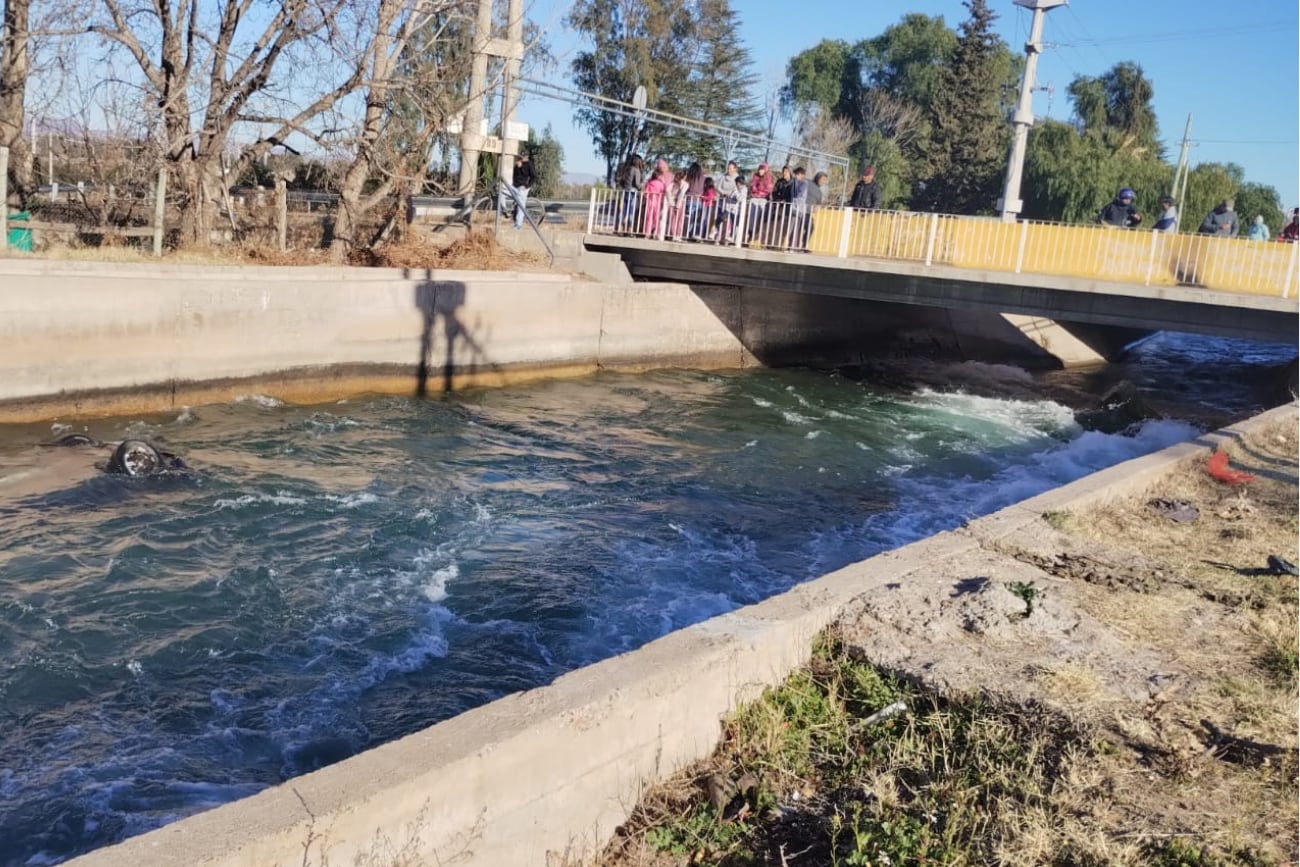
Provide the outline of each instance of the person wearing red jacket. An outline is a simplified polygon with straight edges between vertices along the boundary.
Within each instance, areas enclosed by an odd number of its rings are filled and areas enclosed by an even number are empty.
[[[1295,208],[1292,213],[1291,220],[1281,231],[1277,239],[1282,242],[1295,243],[1300,237],[1300,208]]]
[[[749,203],[746,226],[746,242],[751,241],[761,233],[766,223],[767,207],[775,182],[767,163],[761,163],[751,178],[748,190]]]

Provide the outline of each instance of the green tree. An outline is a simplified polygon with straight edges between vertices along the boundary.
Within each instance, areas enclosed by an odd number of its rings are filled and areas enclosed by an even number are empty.
[[[1083,135],[1072,124],[1047,120],[1031,130],[1027,154],[1023,192],[1025,203],[1024,218],[1077,223],[1094,222],[1101,208],[1123,187],[1133,188],[1137,195],[1135,204],[1139,212],[1154,219],[1160,196],[1169,192],[1172,180],[1172,167],[1150,156],[1113,153],[1099,136]]]
[[[699,0],[695,12],[697,20],[685,43],[683,55],[687,65],[684,76],[670,77],[664,82],[658,107],[670,113],[740,131],[759,133],[763,127],[763,109],[756,96],[757,75],[753,72],[750,52],[739,37],[740,19],[728,0]],[[649,153],[667,158],[672,164],[681,165],[697,160],[707,164],[719,164],[725,155],[722,141],[719,137],[682,132],[667,127],[653,126],[648,146]],[[732,153],[731,157],[747,161],[751,153]]]
[[[646,86],[649,105],[657,105],[665,84],[689,76],[690,63],[686,52],[692,21],[682,0],[577,0],[564,23],[591,42],[591,49],[578,52],[570,65],[576,89],[625,102],[631,102],[638,86]],[[647,144],[650,131],[639,119],[615,114],[595,106],[577,108],[574,119],[592,135],[595,153],[606,162],[606,181],[612,185],[618,165]]]
[[[1152,103],[1154,88],[1137,63],[1126,61],[1117,64],[1101,76],[1076,76],[1067,88],[1073,103],[1077,120],[1083,132],[1100,137],[1111,150],[1138,156],[1161,156],[1156,118]]]
[[[1276,236],[1288,220],[1284,213],[1278,192],[1273,186],[1252,182],[1246,182],[1241,185],[1234,198],[1234,204],[1244,233],[1257,214],[1263,216],[1272,236]]]
[[[529,133],[528,147],[536,176],[536,181],[532,191],[540,198],[550,198],[555,197],[562,181],[564,155],[562,146],[553,133],[552,127],[548,123],[539,139],[535,129],[530,128]]]
[[[930,106],[931,136],[926,156],[927,168],[925,186],[914,198],[917,204],[936,211],[964,214],[992,211],[1003,175],[1009,132],[1005,121],[1006,87],[1015,67],[1005,43],[991,30],[995,14],[987,7],[986,0],[965,0],[970,17],[962,23],[956,46],[951,58],[941,66]]]

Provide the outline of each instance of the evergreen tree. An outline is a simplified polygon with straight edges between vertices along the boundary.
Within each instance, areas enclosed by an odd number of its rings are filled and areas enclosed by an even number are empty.
[[[564,154],[562,144],[555,138],[551,125],[548,123],[539,139],[535,129],[530,128],[529,133],[528,148],[536,177],[532,193],[541,198],[555,197],[562,181]]]
[[[1111,151],[1143,156],[1160,156],[1156,118],[1152,103],[1154,89],[1138,64],[1129,61],[1118,63],[1100,77],[1076,76],[1067,88],[1074,106],[1076,121],[1082,133],[1099,137]]]
[[[931,137],[926,158],[928,172],[924,188],[916,196],[917,204],[936,211],[961,214],[992,211],[1003,178],[1009,135],[1004,110],[1008,97],[1004,87],[1011,73],[1009,50],[991,28],[995,15],[983,0],[965,0],[970,17],[962,23],[953,56],[941,67],[930,105]]]
[[[573,83],[578,90],[630,103],[638,86],[646,86],[649,106],[662,107],[660,100],[666,84],[687,78],[691,66],[686,52],[691,21],[685,10],[685,0],[577,0],[565,23],[592,42],[591,50],[579,52],[572,62]],[[617,167],[633,153],[643,149],[651,132],[643,122],[593,106],[576,109],[575,120],[592,135],[595,153],[606,161],[606,182],[613,184]]]
[[[753,71],[750,53],[740,38],[740,19],[728,0],[698,0],[694,10],[695,24],[685,41],[684,54],[688,64],[688,75],[665,82],[659,107],[669,113],[743,132],[759,133],[763,126],[763,110],[756,96],[758,77]],[[705,164],[719,165],[728,157],[743,160],[753,156],[748,153],[726,153],[722,139],[717,136],[687,133],[669,128],[656,128],[648,148],[653,155],[666,157],[673,164],[683,166],[697,160]]]

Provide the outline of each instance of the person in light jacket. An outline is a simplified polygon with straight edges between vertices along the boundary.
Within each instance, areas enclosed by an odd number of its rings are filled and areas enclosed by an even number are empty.
[[[1164,196],[1160,198],[1161,214],[1153,226],[1153,230],[1168,233],[1176,232],[1178,217],[1178,210],[1171,196]]]
[[[1265,223],[1262,215],[1257,215],[1254,220],[1248,232],[1247,238],[1251,241],[1266,241],[1271,239],[1270,231]]]

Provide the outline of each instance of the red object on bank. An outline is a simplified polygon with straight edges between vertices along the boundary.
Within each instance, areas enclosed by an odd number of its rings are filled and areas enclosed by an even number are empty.
[[[1229,485],[1245,484],[1255,480],[1255,476],[1247,472],[1231,469],[1228,465],[1229,457],[1227,452],[1217,449],[1207,462],[1207,470],[1212,477]]]

